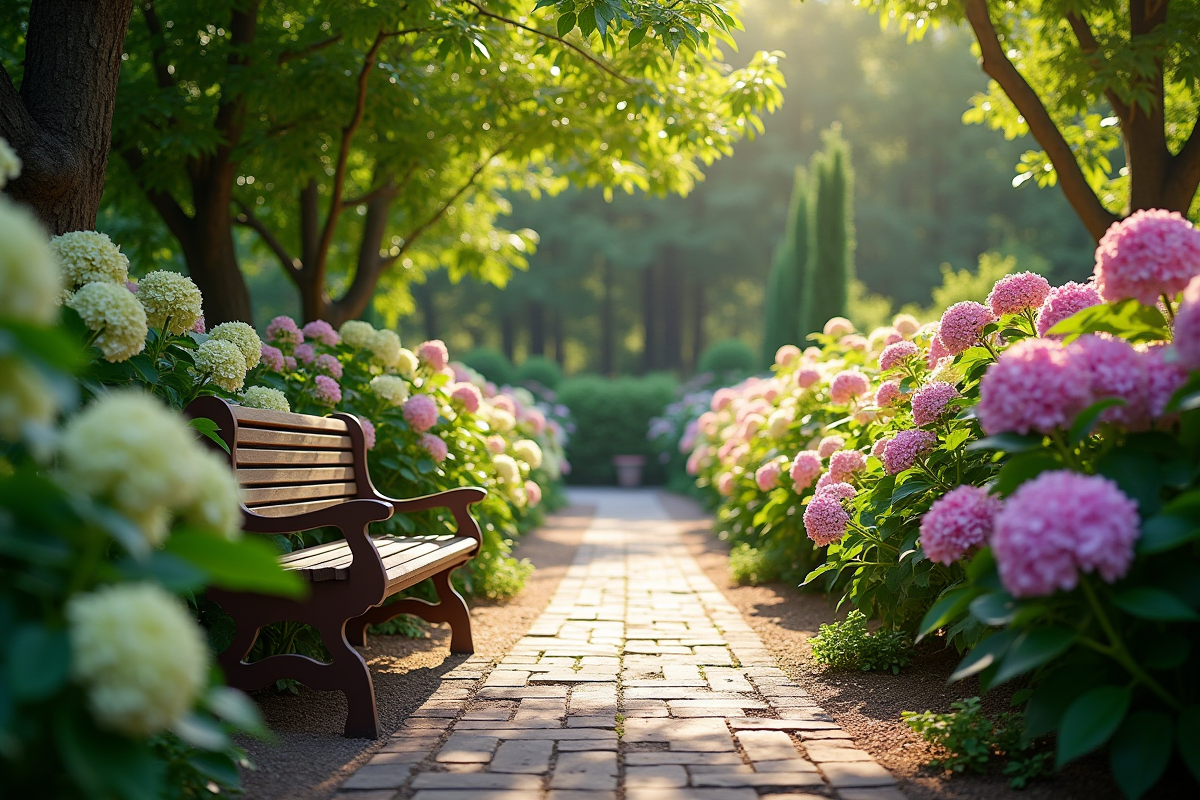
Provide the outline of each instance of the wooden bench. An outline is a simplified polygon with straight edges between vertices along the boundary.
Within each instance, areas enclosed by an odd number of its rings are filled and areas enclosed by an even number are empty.
[[[342,690],[347,699],[346,737],[378,737],[378,716],[370,671],[354,645],[365,645],[367,627],[407,613],[452,626],[451,652],[473,653],[469,608],[451,585],[451,573],[471,559],[481,545],[480,529],[468,509],[487,495],[481,488],[462,488],[406,500],[388,498],[374,489],[368,472],[364,434],[357,418],[346,413],[320,417],[239,407],[215,397],[201,397],[185,410],[190,417],[211,419],[217,426],[242,489],[243,528],[247,533],[288,534],[332,525],[340,530],[344,539],[295,551],[279,559],[285,569],[297,571],[309,584],[310,592],[301,600],[210,588],[207,596],[234,618],[237,628],[231,645],[217,657],[230,686],[249,691],[262,688],[289,677],[318,690]],[[274,655],[252,663],[245,661],[262,627],[280,621],[300,621],[316,628],[333,661],[326,663],[297,654]],[[411,513],[440,508],[451,510],[458,530],[451,536],[371,536],[368,525],[389,519],[394,512]],[[386,598],[431,577],[440,602],[434,604],[407,597],[384,606]]]

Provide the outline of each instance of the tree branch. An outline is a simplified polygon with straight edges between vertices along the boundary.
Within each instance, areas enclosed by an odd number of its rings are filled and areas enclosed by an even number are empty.
[[[286,272],[291,273],[297,272],[301,265],[300,261],[291,257],[278,239],[254,213],[252,209],[239,199],[234,201],[242,212],[234,217],[235,223],[254,229],[272,251],[280,262]]]
[[[608,74],[628,84],[633,84],[632,80],[626,77],[584,49],[560,36],[542,31],[509,18],[489,12],[473,0],[462,0],[468,5],[476,9],[480,15],[526,31],[541,37],[555,41],[579,54],[599,69]]]
[[[1093,62],[1103,62],[1103,56],[1100,52],[1100,45],[1087,22],[1080,13],[1072,11],[1067,14],[1067,20],[1076,36],[1081,52]],[[1116,114],[1123,124],[1128,123],[1130,116],[1130,108],[1110,87],[1106,86],[1104,91],[1105,95]]]
[[[131,173],[148,200],[160,215],[170,231],[185,249],[191,247],[192,225],[193,221],[170,193],[149,188],[139,174],[144,166],[145,160],[143,154],[134,147],[127,147],[118,152],[129,168]]]
[[[984,72],[997,82],[1023,117],[1036,141],[1044,148],[1058,174],[1058,180],[1066,197],[1095,240],[1100,240],[1107,228],[1119,218],[1107,210],[1090,187],[1071,149],[1035,91],[1008,58],[988,14],[986,0],[963,0],[966,17],[974,32],[981,49],[981,66]]]
[[[161,88],[171,88],[173,81],[165,63],[163,63],[162,58],[164,51],[164,37],[163,30],[154,5],[154,0],[145,0],[140,7],[148,29],[153,39],[154,43],[151,48],[151,60],[157,85]]]
[[[334,36],[311,44],[299,50],[291,51],[286,51],[280,54],[276,62],[281,65],[289,61],[307,56],[337,43],[342,40],[343,35],[339,33]]]

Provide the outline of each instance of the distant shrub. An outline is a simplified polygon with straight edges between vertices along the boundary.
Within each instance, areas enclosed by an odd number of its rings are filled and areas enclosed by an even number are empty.
[[[511,384],[515,382],[516,374],[512,364],[504,354],[492,348],[480,347],[472,350],[461,359],[462,363],[480,373],[488,380],[499,385]]]
[[[729,563],[731,576],[735,583],[742,585],[758,585],[779,579],[779,571],[773,560],[767,557],[766,553],[744,542],[736,545],[731,550]]]
[[[844,621],[821,625],[817,636],[810,640],[815,661],[833,669],[899,672],[900,668],[908,665],[911,658],[911,640],[904,632],[880,630],[870,634],[866,628],[867,619],[861,611],[852,610]]]
[[[611,461],[613,455],[643,455],[647,457],[644,478],[647,483],[661,483],[665,472],[654,456],[654,447],[648,436],[650,419],[661,414],[675,396],[676,381],[668,375],[654,374],[643,377],[626,377],[611,379],[591,375],[575,377],[563,381],[558,396],[558,401],[568,407],[577,428],[568,442],[567,456],[572,468],[567,481],[577,484],[610,484],[615,482],[615,470]]]
[[[558,364],[543,356],[530,356],[517,369],[516,377],[518,383],[524,384],[533,382],[551,390],[557,389],[563,378],[562,371]]]
[[[727,373],[749,373],[754,371],[757,365],[755,354],[749,345],[739,339],[727,339],[716,342],[707,348],[701,356],[698,367],[698,372]]]

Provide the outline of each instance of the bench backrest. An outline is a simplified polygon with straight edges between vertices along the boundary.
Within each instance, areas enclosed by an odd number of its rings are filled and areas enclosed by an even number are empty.
[[[242,488],[243,504],[248,513],[264,517],[285,517],[329,507],[353,498],[377,496],[367,473],[364,436],[358,420],[347,413],[324,417],[248,408],[230,404],[219,398],[209,396],[196,399],[185,411],[190,417],[207,417],[218,425],[220,438],[230,447],[229,459]]]

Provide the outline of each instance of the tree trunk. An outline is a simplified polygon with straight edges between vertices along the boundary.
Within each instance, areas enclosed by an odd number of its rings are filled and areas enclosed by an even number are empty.
[[[603,291],[601,310],[600,374],[608,376],[613,376],[615,372],[615,342],[614,293],[612,267],[601,255],[599,258]]]
[[[697,278],[693,286],[692,307],[691,366],[693,371],[698,370],[701,356],[705,345],[705,328],[706,306],[705,287],[703,279]]]
[[[544,356],[546,348],[546,316],[544,304],[537,300],[528,302],[528,317],[530,341],[529,348],[529,355]]]
[[[665,249],[661,288],[662,332],[662,367],[671,370],[678,370],[682,368],[682,303],[680,293],[682,282],[678,261],[678,255],[674,247],[669,246]]]
[[[422,313],[425,335],[427,340],[438,339],[438,318],[435,299],[435,293],[428,277],[425,282],[417,285],[415,293]]]
[[[502,349],[509,362],[513,362],[515,354],[516,336],[516,325],[512,313],[507,311],[502,314],[501,325]]]
[[[564,318],[561,310],[557,309],[553,312],[552,333],[554,344],[554,350],[556,363],[561,367],[565,367],[565,346],[566,340],[564,326]]]
[[[658,313],[657,266],[652,265],[644,268],[642,276],[642,313],[644,334],[643,338],[642,371],[648,372],[661,368],[661,342],[660,317]]]
[[[34,0],[31,5],[24,57],[24,71],[19,94],[7,73],[0,69],[0,131],[23,161],[22,175],[6,188],[15,199],[28,203],[53,235],[75,230],[93,229],[104,185],[122,50],[132,11],[131,0]]]
[[[253,324],[252,305],[247,285],[239,267],[230,220],[233,182],[236,165],[226,160],[209,165],[193,183],[194,214],[190,222],[191,235],[181,241],[189,273],[203,295],[205,317],[209,327],[223,322],[240,321]]]

